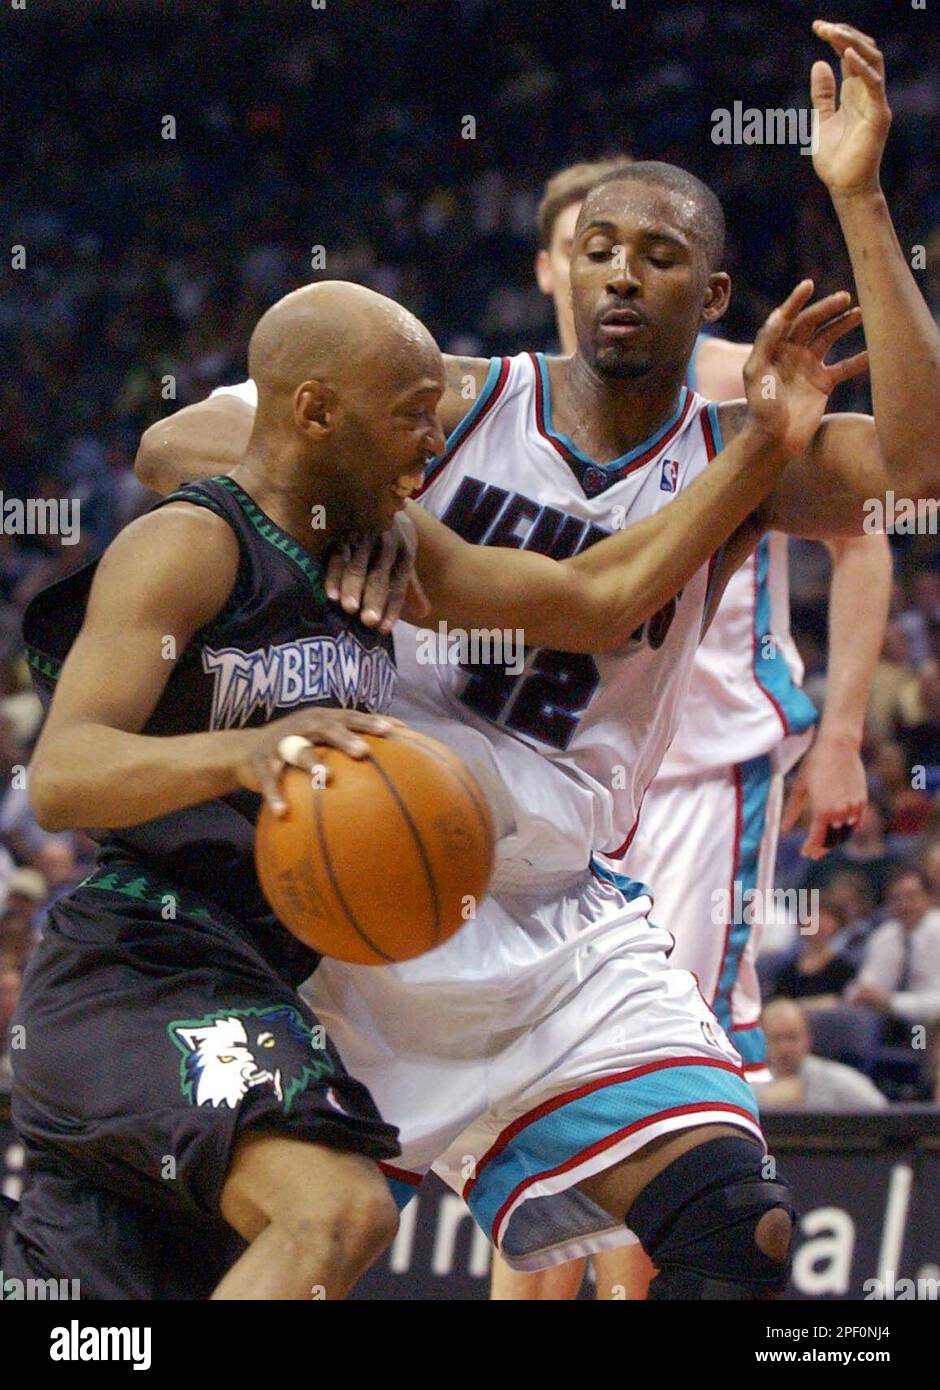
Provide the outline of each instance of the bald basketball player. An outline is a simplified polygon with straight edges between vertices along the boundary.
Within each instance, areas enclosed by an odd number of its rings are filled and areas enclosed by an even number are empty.
[[[78,1278],[85,1298],[305,1299],[342,1297],[393,1235],[396,1211],[375,1161],[399,1155],[397,1138],[295,992],[319,962],[269,913],[253,868],[253,831],[262,796],[281,809],[277,777],[286,760],[312,770],[318,743],[365,757],[362,733],[386,734],[396,723],[382,717],[396,682],[391,640],[328,601],[323,588],[327,547],[350,533],[384,531],[444,443],[435,411],[444,389],[443,359],[426,329],[401,307],[359,286],[327,282],[292,293],[261,317],[248,351],[259,403],[245,455],[231,474],[184,486],[122,532],[100,560],[40,593],[27,610],[24,628],[32,668],[50,707],[31,767],[30,790],[39,821],[47,830],[88,829],[100,843],[95,871],[52,909],[44,938],[28,969],[16,1018],[30,1041],[15,1057],[14,1120],[29,1157],[30,1182],[6,1235],[2,1266],[9,1277]],[[838,298],[808,308],[805,284],[774,317],[753,356],[757,380],[771,373],[780,386],[698,481],[667,511],[562,564],[532,552],[480,549],[421,512],[418,570],[434,619],[525,628],[527,641],[585,651],[616,649],[694,573],[763,497],[823,409],[816,358],[787,341],[842,310]]]

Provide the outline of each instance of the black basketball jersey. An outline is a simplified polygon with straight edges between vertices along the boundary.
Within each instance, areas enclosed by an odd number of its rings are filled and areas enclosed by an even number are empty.
[[[183,500],[212,510],[229,522],[239,541],[239,570],[230,597],[217,616],[197,632],[177,658],[171,676],[142,734],[161,736],[259,726],[285,714],[313,706],[343,707],[383,713],[390,704],[396,678],[392,639],[369,630],[325,596],[322,565],[274,523],[232,479],[224,476],[185,485],[157,505]],[[308,973],[297,960],[297,943],[273,917],[263,897],[254,866],[254,827],[262,799],[245,789],[129,828],[90,831],[100,843],[99,866],[139,865],[175,885],[218,902],[241,921],[250,923],[255,940],[274,965],[292,961],[291,975]],[[51,699],[61,666],[82,623],[96,561],[40,592],[26,608],[24,634],[32,678],[45,704]],[[114,680],[121,680],[121,653],[114,653]]]

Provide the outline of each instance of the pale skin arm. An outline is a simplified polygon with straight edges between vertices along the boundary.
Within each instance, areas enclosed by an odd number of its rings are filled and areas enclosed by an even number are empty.
[[[490,359],[483,359],[445,355],[445,391],[438,408],[438,415],[445,436],[449,436],[473,406],[483,386],[490,367]]]
[[[824,854],[827,829],[858,823],[867,801],[867,782],[860,754],[866,709],[887,619],[892,583],[892,564],[887,538],[881,534],[827,541],[833,566],[830,588],[826,699],[815,744],[801,763],[790,792],[782,823],[784,831],[793,829],[807,800],[811,811],[810,831],[801,851],[805,857],[817,859]]]

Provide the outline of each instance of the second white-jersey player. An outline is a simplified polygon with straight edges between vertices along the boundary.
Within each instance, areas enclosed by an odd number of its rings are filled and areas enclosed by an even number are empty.
[[[750,1080],[767,1081],[766,1048],[759,1022],[761,1003],[756,968],[763,914],[771,899],[783,798],[783,777],[809,747],[818,712],[800,687],[803,667],[789,633],[787,538],[777,533],[764,537],[754,553],[729,581],[713,621],[701,645],[679,727],[643,805],[637,831],[624,865],[656,885],[658,913],[675,925],[676,944],[671,964],[691,970],[743,1059]]]
[[[780,532],[770,532],[730,579],[699,649],[678,730],[643,801],[639,823],[623,862],[613,866],[656,888],[656,918],[670,925],[677,942],[670,963],[695,973],[703,993],[742,1057],[749,1080],[767,1080],[766,1047],[759,1024],[761,1001],[756,969],[764,907],[771,902],[783,799],[783,778],[808,749],[819,714],[802,689],[803,665],[790,632],[788,541]],[[828,825],[858,819],[867,793],[859,756],[864,712],[886,620],[892,575],[887,539],[882,534],[827,539],[833,565],[829,683],[819,756],[826,782],[811,838],[817,849]],[[553,298],[561,351],[575,352],[576,342],[569,287],[569,260],[574,228],[587,190],[630,160],[618,157],[562,169],[547,182],[539,213],[540,250],[535,266],[540,288]],[[738,399],[744,390],[741,374],[750,346],[701,335],[689,365],[686,385],[710,400]]]

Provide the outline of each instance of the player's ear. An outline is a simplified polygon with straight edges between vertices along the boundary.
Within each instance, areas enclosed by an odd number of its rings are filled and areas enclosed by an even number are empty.
[[[294,395],[294,421],[303,433],[318,439],[331,432],[335,426],[335,417],[338,401],[337,393],[325,383],[315,380],[309,380],[298,387]]]
[[[536,281],[542,294],[551,295],[554,289],[553,278],[550,257],[548,251],[540,248],[536,256],[534,264]]]
[[[703,321],[710,323],[719,320],[725,313],[730,302],[731,292],[731,277],[725,272],[714,272],[709,274],[702,314]]]

